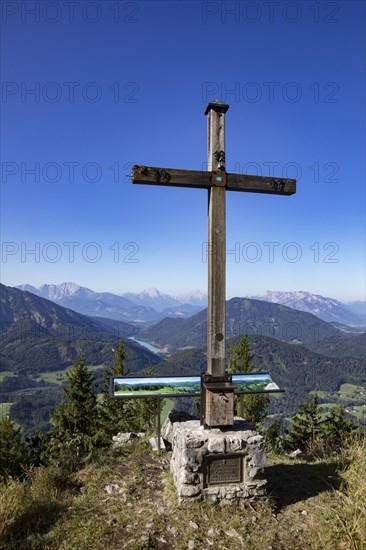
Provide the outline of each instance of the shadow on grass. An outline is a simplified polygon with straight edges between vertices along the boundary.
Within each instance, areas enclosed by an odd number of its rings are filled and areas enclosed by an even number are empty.
[[[297,502],[304,501],[325,491],[332,491],[339,488],[340,480],[337,471],[340,465],[335,462],[318,462],[316,463],[276,464],[266,468],[266,477],[268,481],[268,494],[274,499],[275,507],[277,511]]]
[[[40,544],[41,537],[50,530],[62,514],[66,512],[68,506],[55,502],[50,503],[35,503],[22,515],[14,520],[14,522],[5,529],[0,540],[0,550],[14,550],[36,548],[42,548],[35,541]]]

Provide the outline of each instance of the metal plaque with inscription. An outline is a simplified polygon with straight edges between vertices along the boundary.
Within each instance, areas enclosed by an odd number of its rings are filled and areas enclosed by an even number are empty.
[[[242,483],[242,455],[235,454],[235,455],[216,454],[214,455],[207,455],[204,459],[205,486],[209,485],[233,483]]]

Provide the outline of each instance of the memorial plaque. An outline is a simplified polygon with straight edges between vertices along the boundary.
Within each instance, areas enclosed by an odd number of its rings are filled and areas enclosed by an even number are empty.
[[[218,455],[207,455],[204,459],[205,486],[210,485],[234,483],[242,483],[242,455],[226,455],[222,454]]]

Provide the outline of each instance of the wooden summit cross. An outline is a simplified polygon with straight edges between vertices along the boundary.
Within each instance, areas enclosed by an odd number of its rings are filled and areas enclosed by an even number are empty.
[[[225,114],[229,108],[228,104],[218,101],[208,103],[205,113],[208,117],[208,171],[197,171],[168,168],[151,167],[135,165],[132,172],[132,183],[208,189],[209,196],[208,215],[208,320],[207,343],[207,373],[203,378],[204,393],[203,423],[210,427],[233,426],[233,399],[231,377],[225,373],[226,361],[226,338],[225,334],[226,296],[226,191],[237,191],[284,195],[293,195],[296,191],[296,180],[284,178],[267,177],[226,173],[225,166]]]

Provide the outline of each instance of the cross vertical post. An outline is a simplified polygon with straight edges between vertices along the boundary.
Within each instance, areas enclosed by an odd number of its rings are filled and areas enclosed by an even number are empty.
[[[139,184],[185,187],[203,189],[208,189],[208,303],[207,336],[207,372],[201,375],[201,422],[206,427],[228,427],[233,425],[234,421],[233,413],[234,409],[232,376],[225,373],[226,361],[226,201],[225,197],[226,191],[249,192],[288,196],[296,193],[296,180],[285,178],[240,174],[231,174],[226,172],[225,163],[225,114],[229,108],[228,104],[216,100],[208,103],[204,114],[208,116],[208,164],[207,171],[201,171],[134,165],[132,171],[132,182]]]
[[[207,372],[214,376],[224,376],[226,360],[226,330],[225,326],[226,318],[226,198],[225,188],[226,177],[225,168],[225,114],[229,107],[227,104],[216,101],[208,104],[205,113],[208,117],[208,169],[212,174],[212,186],[208,191],[208,319],[207,342]]]

